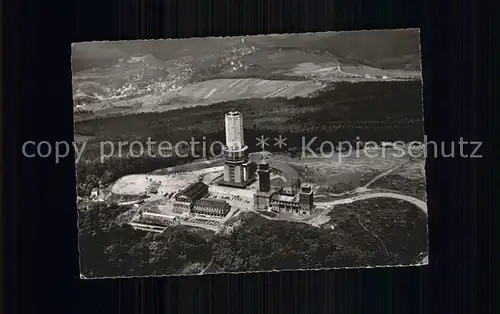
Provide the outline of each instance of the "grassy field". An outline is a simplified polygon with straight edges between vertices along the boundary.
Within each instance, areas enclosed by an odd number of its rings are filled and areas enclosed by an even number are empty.
[[[386,148],[385,152],[381,149],[376,150],[372,149],[369,156],[361,152],[357,155],[355,151],[350,156],[340,157],[336,155],[329,157],[316,157],[296,158],[289,161],[291,166],[298,172],[300,179],[312,184],[315,191],[315,195],[322,201],[326,201],[336,199],[331,193],[338,194],[368,185],[369,188],[381,188],[404,192],[403,190],[406,186],[409,192],[420,188],[419,183],[424,182],[425,189],[425,174],[419,170],[423,167],[424,162],[421,160],[414,160],[407,155],[403,156],[394,155],[395,151]],[[392,170],[395,170],[387,174],[387,178],[395,172],[409,178],[408,183],[399,185],[396,181],[392,186],[377,183],[387,181],[386,177],[382,177],[370,184],[378,176]],[[409,193],[409,195],[414,195],[414,193]]]
[[[398,191],[406,195],[413,196],[419,199],[426,201],[426,184],[425,177],[411,179],[398,175],[389,175],[374,182],[370,187],[374,189],[381,189],[394,191]]]

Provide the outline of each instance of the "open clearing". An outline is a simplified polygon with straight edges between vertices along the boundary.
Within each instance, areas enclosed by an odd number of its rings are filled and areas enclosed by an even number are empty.
[[[355,172],[366,173],[374,171],[383,172],[397,165],[410,160],[410,158],[406,156],[399,157],[395,155],[398,152],[394,150],[385,150],[384,154],[381,149],[370,149],[366,155],[363,151],[356,152],[352,152],[349,157],[338,153],[332,153],[331,156],[317,156],[310,155],[304,158],[296,159],[291,161],[292,166],[297,166],[303,168],[307,166],[308,169],[313,169],[315,170],[314,174],[318,176],[345,174]]]
[[[213,167],[205,169],[190,172],[178,173],[163,175],[137,174],[123,177],[118,180],[112,185],[111,190],[114,194],[139,195],[147,192],[148,188],[156,185],[158,193],[161,196],[167,193],[177,192],[181,190],[191,183],[198,181],[201,177],[205,183],[209,183],[214,179],[222,174],[222,167]]]
[[[413,180],[424,179],[425,177],[425,160],[421,159],[423,160],[415,160],[414,162],[406,163],[396,169],[392,173],[392,175],[396,175],[404,177],[408,179]]]
[[[361,186],[382,173],[398,166],[405,164],[409,164],[408,169],[410,169],[414,175],[418,175],[415,169],[421,169],[423,162],[418,160],[412,161],[406,156],[398,157],[393,150],[385,150],[384,154],[381,149],[374,149],[369,151],[369,156],[361,152],[357,155],[355,151],[348,157],[334,153],[330,157],[324,156],[308,156],[304,158],[287,159],[291,166],[297,169],[302,179],[313,184],[324,186],[332,185],[341,182],[347,183],[352,181],[352,185]]]

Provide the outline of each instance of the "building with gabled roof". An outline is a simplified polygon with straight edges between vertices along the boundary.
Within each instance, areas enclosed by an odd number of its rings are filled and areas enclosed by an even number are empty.
[[[208,192],[208,185],[200,181],[199,181],[189,185],[177,194],[175,198],[177,200],[193,201],[201,198],[205,196]]]
[[[226,201],[209,199],[201,199],[193,202],[191,212],[195,214],[221,218],[226,216],[230,210],[230,205]]]
[[[181,191],[175,196],[174,209],[173,209],[175,213],[183,214],[187,214],[190,212],[193,202],[202,198],[208,194],[208,185],[200,181],[198,181],[189,185]]]

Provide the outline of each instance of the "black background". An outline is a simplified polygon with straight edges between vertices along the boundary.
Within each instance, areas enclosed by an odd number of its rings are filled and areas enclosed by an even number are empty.
[[[445,6],[438,1],[418,1],[237,0],[161,1],[153,0],[11,0],[3,2],[3,197],[4,267],[6,314],[53,313],[310,313],[454,313],[488,313],[492,296],[487,289],[492,275],[488,257],[490,247],[491,205],[490,143],[488,139],[491,132],[489,98],[490,83],[479,78],[488,78],[490,69],[489,49],[479,37],[488,37],[488,10],[478,11],[479,1],[453,2]],[[421,28],[423,64],[425,131],[430,140],[484,140],[482,160],[449,159],[429,159],[427,168],[431,266],[417,267],[205,276],[83,281],[79,280],[76,220],[74,158],[70,156],[56,165],[52,159],[27,159],[22,157],[21,146],[24,141],[73,141],[70,43],[78,41],[217,36],[405,27]]]

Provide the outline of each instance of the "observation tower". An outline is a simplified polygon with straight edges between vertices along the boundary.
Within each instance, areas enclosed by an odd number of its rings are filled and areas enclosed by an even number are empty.
[[[223,179],[218,184],[243,188],[252,183],[255,179],[256,166],[254,162],[248,161],[248,146],[245,145],[244,140],[243,117],[241,113],[237,111],[232,111],[225,114],[225,133],[226,145],[223,146],[223,157],[225,162]]]

